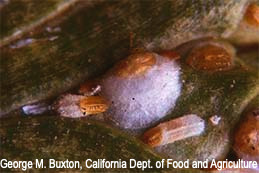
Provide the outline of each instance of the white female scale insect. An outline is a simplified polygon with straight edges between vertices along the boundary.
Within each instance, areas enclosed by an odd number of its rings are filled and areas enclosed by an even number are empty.
[[[118,63],[111,71],[100,80],[102,88],[100,95],[108,99],[110,103],[110,107],[105,115],[105,119],[110,122],[124,129],[135,129],[146,128],[162,119],[170,110],[174,108],[177,99],[180,95],[181,90],[180,73],[180,68],[176,61],[159,55],[155,53],[146,52],[132,55]]]

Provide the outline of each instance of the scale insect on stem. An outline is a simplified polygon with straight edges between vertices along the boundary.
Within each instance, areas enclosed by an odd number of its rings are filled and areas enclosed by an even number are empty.
[[[203,132],[205,127],[205,123],[203,119],[194,114],[190,114],[182,117],[171,120],[160,124],[144,133],[142,137],[143,142],[151,146],[152,147],[156,147],[158,146],[167,144],[190,137],[194,136],[199,135]]]

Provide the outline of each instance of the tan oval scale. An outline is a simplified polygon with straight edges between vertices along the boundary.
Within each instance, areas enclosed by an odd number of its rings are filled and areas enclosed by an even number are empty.
[[[84,115],[88,115],[101,113],[106,111],[108,108],[108,103],[103,97],[99,96],[90,96],[85,98],[84,98],[80,100],[80,109],[83,113]]]
[[[197,47],[192,50],[189,55],[186,61],[188,65],[189,65],[195,69],[199,70],[210,71],[222,71],[230,69],[233,65],[233,54],[227,50],[225,48],[215,44],[208,43]]]
[[[259,108],[255,110],[250,112],[246,115],[246,117],[244,121],[242,121],[242,122],[238,128],[235,133],[234,144],[234,149],[239,157],[240,158],[246,160],[255,160],[259,161]]]
[[[246,11],[245,16],[245,18],[244,16],[246,22],[251,25],[258,27],[259,27],[259,6],[257,4],[253,3],[249,5]]]
[[[115,67],[114,72],[116,76],[127,78],[127,77],[131,77],[140,76],[146,73],[156,62],[156,60],[153,53],[146,52],[144,53],[138,53],[131,55],[124,60],[120,61]]]
[[[142,141],[148,145],[152,147],[155,147],[161,145],[163,138],[162,140],[163,136],[163,132],[161,128],[160,127],[157,127],[153,128],[144,133],[144,135],[142,137]]]
[[[98,80],[92,80],[88,81],[80,85],[79,93],[84,95],[89,96],[93,95],[99,92],[100,92],[101,88],[101,87]]]

